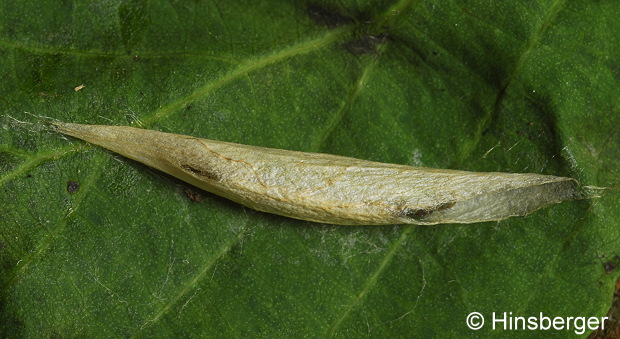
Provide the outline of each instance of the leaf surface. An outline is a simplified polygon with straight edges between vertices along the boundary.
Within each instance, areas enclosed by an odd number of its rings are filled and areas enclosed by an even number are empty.
[[[5,337],[363,337],[414,337],[507,334],[490,326],[491,313],[511,312],[516,316],[603,316],[610,305],[615,281],[620,244],[619,216],[620,122],[620,44],[618,40],[620,3],[613,1],[322,1],[310,4],[298,2],[95,0],[62,2],[25,0],[0,4],[0,126],[0,333]],[[541,210],[525,218],[469,225],[360,227],[321,225],[253,211],[102,149],[46,130],[43,116],[76,123],[127,125],[253,145],[342,155],[383,162],[478,171],[530,172],[573,177],[585,185],[607,187],[600,199],[567,202]],[[480,312],[488,322],[475,333],[464,322],[470,312]],[[510,331],[510,335],[531,337],[532,331]]]

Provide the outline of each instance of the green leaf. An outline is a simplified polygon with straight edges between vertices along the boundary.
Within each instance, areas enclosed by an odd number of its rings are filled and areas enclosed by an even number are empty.
[[[521,336],[586,333],[575,329],[536,331],[491,329],[491,313],[512,312],[513,316],[603,317],[611,303],[620,246],[619,212],[620,154],[620,43],[619,1],[316,1],[243,2],[130,0],[48,1],[22,0],[0,4],[0,262],[0,333],[2,337],[391,337],[459,337],[472,334]],[[126,125],[260,146],[336,154],[383,162],[480,171],[531,172],[574,177],[583,184],[608,188],[601,198],[561,203],[521,218],[470,225],[362,227],[321,225],[253,211],[102,149],[46,130],[43,117],[78,123]],[[464,322],[472,311],[486,316],[485,327],[474,333]]]

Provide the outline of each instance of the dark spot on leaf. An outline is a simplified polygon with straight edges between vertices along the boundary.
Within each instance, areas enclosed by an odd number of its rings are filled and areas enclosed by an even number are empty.
[[[607,274],[610,274],[617,270],[620,263],[620,256],[617,255],[613,257],[613,259],[606,262],[602,263],[604,269]]]
[[[616,270],[618,265],[615,262],[611,261],[610,262],[604,263],[603,266],[607,274],[610,274]]]
[[[326,26],[330,29],[333,29],[337,27],[353,23],[355,21],[351,18],[317,4],[308,4],[306,11],[307,15],[315,22],[322,25]]]
[[[188,105],[186,108],[188,110],[190,110],[194,107],[192,105]]]
[[[80,182],[72,181],[68,181],[67,184],[67,192],[71,194],[74,194],[78,192],[80,184],[78,183]]]
[[[377,48],[381,45],[386,42],[389,36],[388,33],[384,33],[377,35],[366,35],[360,38],[352,40],[347,41],[342,44],[342,47],[349,53],[357,56],[367,54],[378,55]]]
[[[200,169],[187,164],[181,164],[180,167],[187,171],[205,178],[207,179],[216,181],[219,180],[219,175],[213,172],[204,169]]]

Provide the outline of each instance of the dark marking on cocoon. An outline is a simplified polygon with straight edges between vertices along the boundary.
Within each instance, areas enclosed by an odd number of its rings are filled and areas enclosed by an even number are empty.
[[[198,175],[202,177],[210,180],[217,181],[219,180],[219,176],[215,173],[204,169],[200,169],[188,164],[181,164],[180,167],[185,170],[194,174]]]

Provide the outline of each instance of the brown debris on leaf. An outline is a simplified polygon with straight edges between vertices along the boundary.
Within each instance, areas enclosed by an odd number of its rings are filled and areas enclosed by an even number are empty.
[[[195,192],[188,188],[187,188],[183,190],[185,191],[184,192],[188,198],[192,201],[197,202],[201,202],[203,199],[201,195]]]

